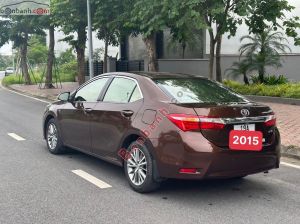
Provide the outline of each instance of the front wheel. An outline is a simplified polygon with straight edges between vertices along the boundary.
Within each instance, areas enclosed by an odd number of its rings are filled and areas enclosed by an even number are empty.
[[[60,154],[65,152],[65,149],[63,145],[62,141],[57,124],[55,120],[56,119],[50,119],[48,123],[47,122],[46,133],[46,139],[48,150],[53,154]]]
[[[146,146],[135,142],[129,146],[128,151],[129,155],[124,162],[124,166],[125,174],[130,185],[134,190],[140,193],[145,193],[153,191],[157,189],[160,185],[160,183],[154,180],[154,172],[153,174],[154,166],[153,159]]]

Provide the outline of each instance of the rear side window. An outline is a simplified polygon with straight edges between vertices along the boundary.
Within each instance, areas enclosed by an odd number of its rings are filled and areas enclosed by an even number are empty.
[[[117,77],[112,81],[107,91],[103,100],[103,102],[123,103],[134,102],[130,100],[134,95],[135,101],[139,98],[138,93],[134,90],[138,89],[137,87],[137,83],[133,80],[125,78]]]
[[[179,103],[220,103],[243,102],[249,102],[245,98],[238,94],[228,89],[222,85],[216,82],[211,81],[207,79],[197,78],[178,79],[155,79],[154,81],[166,94],[170,96],[174,99]]]

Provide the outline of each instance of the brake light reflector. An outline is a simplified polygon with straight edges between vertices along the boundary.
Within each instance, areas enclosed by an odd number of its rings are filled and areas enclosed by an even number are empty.
[[[198,174],[199,173],[197,169],[195,168],[181,168],[179,171],[179,173],[184,174]]]
[[[170,114],[166,116],[168,117],[168,119],[172,122],[179,128],[183,131],[187,131],[204,130],[219,130],[224,128],[225,127],[225,123],[219,118],[213,118],[205,116],[201,116],[181,114]]]

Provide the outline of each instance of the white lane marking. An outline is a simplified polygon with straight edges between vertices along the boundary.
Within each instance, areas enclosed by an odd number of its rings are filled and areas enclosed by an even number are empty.
[[[109,188],[113,187],[112,186],[103,181],[102,181],[95,177],[81,170],[72,170],[73,173],[81,177],[91,183],[102,189]]]
[[[284,162],[281,162],[281,166],[282,165],[295,168],[298,169],[300,169],[300,166],[288,163]]]
[[[8,137],[9,136],[13,138],[18,141],[25,141],[25,139],[18,135],[14,133],[8,133]]]
[[[10,91],[8,92],[14,93],[21,96],[25,97],[41,102],[48,104],[52,102],[43,100],[30,96],[29,96],[25,94],[23,94],[13,90],[11,90],[1,85],[0,86],[0,87],[7,91]]]

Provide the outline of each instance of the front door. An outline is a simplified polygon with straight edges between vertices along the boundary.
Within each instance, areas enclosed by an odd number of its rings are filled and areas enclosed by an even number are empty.
[[[90,118],[90,113],[92,112],[98,101],[100,94],[102,91],[109,78],[99,78],[79,88],[79,90],[73,95],[72,99],[59,113],[59,118],[64,144],[71,147],[86,151],[91,151],[91,145]]]

